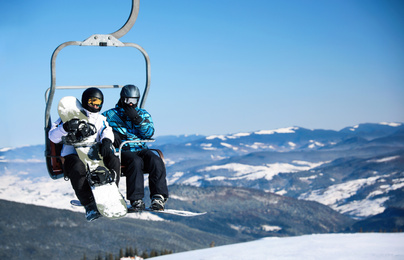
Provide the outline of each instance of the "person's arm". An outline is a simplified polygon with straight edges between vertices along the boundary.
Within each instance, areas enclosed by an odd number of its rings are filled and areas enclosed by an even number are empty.
[[[53,123],[51,128],[48,133],[48,138],[54,143],[59,143],[62,141],[62,137],[67,135],[69,133],[63,128],[63,124],[61,119],[60,118],[55,122]]]
[[[154,128],[154,124],[150,114],[145,110],[143,109],[138,109],[138,114],[142,119],[142,120],[139,124],[135,124],[136,130],[137,130],[136,133],[137,136],[143,139],[150,139],[154,134],[155,129]]]

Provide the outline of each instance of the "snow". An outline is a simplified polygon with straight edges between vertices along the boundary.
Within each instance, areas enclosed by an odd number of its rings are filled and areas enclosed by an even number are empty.
[[[251,145],[247,145],[247,144],[244,146],[252,149],[271,149],[275,150],[275,147],[271,145],[267,145],[263,143],[257,142],[255,142]]]
[[[170,185],[174,184],[174,183],[184,175],[184,172],[175,172],[171,177],[167,179],[167,184]]]
[[[369,199],[361,200],[356,200],[345,204],[340,206],[336,206],[334,209],[343,214],[347,214],[354,215],[361,217],[365,217],[381,213],[385,210],[385,206],[382,206],[385,202],[389,200],[389,197],[381,197],[383,198],[378,198],[373,200]]]
[[[217,150],[217,148],[211,146],[213,145],[210,143],[202,143],[201,145],[202,149],[207,150]]]
[[[252,180],[264,178],[267,180],[272,180],[272,178],[280,173],[291,173],[301,171],[309,170],[320,165],[325,162],[314,163],[301,161],[293,161],[294,164],[284,163],[277,163],[255,166],[245,164],[235,163],[231,163],[223,165],[217,165],[205,167],[197,172],[206,172],[220,170],[228,170],[234,172],[233,177],[225,177],[229,180],[245,179]],[[223,176],[216,176],[215,179],[219,179]]]
[[[343,214],[348,214],[355,215],[359,217],[365,217],[381,213],[386,209],[383,205],[389,198],[388,196],[380,197],[381,195],[386,194],[392,190],[396,190],[404,187],[404,178],[398,178],[393,180],[394,184],[390,186],[385,185],[381,186],[378,192],[370,193],[364,200],[357,200],[346,203],[346,200],[357,194],[359,190],[375,184],[376,183],[384,182],[384,176],[377,176],[373,177],[365,178],[350,181],[329,186],[326,190],[315,190],[301,195],[298,199],[312,200],[329,206],[335,210]],[[378,195],[378,199],[374,197]]]
[[[400,157],[399,155],[397,156],[386,157],[381,159],[375,159],[369,160],[366,162],[369,162],[382,163],[394,160],[399,158]]]
[[[310,140],[309,142],[311,143],[308,147],[311,149],[318,147],[324,147],[325,145],[321,143],[314,140]]]
[[[277,133],[281,134],[288,133],[295,133],[295,129],[296,130],[300,129],[297,127],[289,127],[285,128],[281,128],[274,130],[263,130],[255,132],[255,134],[260,135],[271,135]]]
[[[235,150],[236,151],[239,149],[237,147],[227,143],[221,142],[220,144],[225,147],[231,149]]]
[[[199,176],[193,176],[183,182],[183,184],[188,185],[199,187],[201,183],[200,184],[200,180],[203,179]]]
[[[282,228],[278,226],[263,225],[261,226],[264,231],[269,232],[275,232],[281,230],[282,230]]]
[[[227,140],[225,136],[226,135],[214,135],[206,137],[207,140],[211,140],[216,139],[216,138],[224,141]]]
[[[230,136],[227,137],[230,139],[234,139],[236,138],[250,136],[251,134],[249,133],[238,133],[234,134]]]
[[[170,194],[170,200],[175,199],[175,200],[186,201],[191,201],[192,199],[186,197],[182,197],[181,195],[181,197],[173,194]]]
[[[0,152],[6,152],[14,149],[16,148],[7,147],[3,147],[5,148],[0,148]]]
[[[404,233],[358,233],[354,234],[319,234],[280,238],[275,237],[265,238],[254,241],[191,251],[161,256],[152,258],[158,260],[228,260],[240,259],[257,260],[265,260],[274,259],[278,260],[291,259],[325,259],[329,260],[344,259],[386,260],[395,259],[404,259]]]
[[[207,140],[211,140],[216,139],[216,138],[221,140],[224,141],[228,139],[236,139],[242,137],[250,136],[252,134],[248,133],[235,133],[237,134],[227,135],[213,135],[206,137]]]
[[[398,127],[402,125],[401,123],[397,123],[389,122],[391,123],[387,122],[382,122],[378,124],[383,125],[384,125],[392,127]]]

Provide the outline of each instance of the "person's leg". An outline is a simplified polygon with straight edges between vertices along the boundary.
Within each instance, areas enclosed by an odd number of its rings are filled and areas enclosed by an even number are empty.
[[[127,193],[127,199],[130,200],[131,204],[136,201],[143,199],[144,195],[144,184],[143,167],[143,163],[142,159],[138,156],[136,152],[122,152],[121,157],[121,163],[124,167],[123,172],[126,177]]]
[[[94,201],[93,195],[90,187],[87,180],[86,175],[86,168],[83,162],[79,158],[77,154],[72,154],[65,157],[64,166],[63,164],[65,174],[69,177],[72,186],[74,190],[77,197],[82,205],[87,205]]]
[[[149,177],[150,199],[155,195],[162,195],[166,201],[168,197],[168,191],[166,179],[166,169],[163,160],[157,155],[153,151],[145,149],[137,153],[142,158],[144,165],[143,171],[146,173],[149,173]]]

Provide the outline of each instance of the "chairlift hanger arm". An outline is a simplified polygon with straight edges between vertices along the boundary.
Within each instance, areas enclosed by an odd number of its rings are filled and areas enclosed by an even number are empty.
[[[110,34],[111,35],[118,39],[120,38],[128,32],[133,26],[136,21],[138,15],[139,9],[139,4],[140,0],[132,0],[132,6],[130,15],[127,21],[120,29],[115,32]]]
[[[56,86],[56,58],[59,52],[64,48],[71,45],[80,46],[102,46],[125,47],[133,47],[139,50],[144,56],[146,64],[146,82],[144,92],[140,102],[140,107],[144,108],[146,99],[150,88],[150,62],[149,57],[145,50],[137,44],[131,43],[123,43],[118,39],[125,35],[133,26],[137,18],[139,10],[139,4],[140,0],[132,0],[132,6],[130,14],[125,24],[118,30],[110,34],[95,34],[83,41],[71,41],[63,43],[56,48],[51,57],[51,86],[46,90],[45,95],[46,106],[45,113],[45,139],[46,147],[45,154],[48,171],[51,177],[55,179],[63,177],[63,172],[59,173],[53,172],[53,168],[51,160],[52,156],[51,157],[50,141],[47,135],[51,127],[51,118],[50,113],[56,88],[57,89],[84,89],[89,87],[108,88],[120,88],[123,86],[117,85],[85,86]]]

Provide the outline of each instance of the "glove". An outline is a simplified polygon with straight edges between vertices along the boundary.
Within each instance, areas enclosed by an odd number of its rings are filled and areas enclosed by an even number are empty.
[[[114,132],[114,146],[117,148],[119,148],[122,142],[122,140],[121,135],[117,132],[114,131],[113,134]]]
[[[100,145],[100,155],[101,153],[102,157],[106,157],[110,155],[113,155],[114,151],[114,147],[112,145],[112,141],[110,139],[106,138],[104,138],[103,140],[102,138],[102,143]]]
[[[72,119],[64,123],[63,124],[63,128],[65,131],[70,133],[76,131],[78,129],[79,123],[79,119]]]
[[[123,107],[126,114],[136,125],[139,125],[142,121],[143,120],[141,116],[140,117],[137,111],[135,106],[128,106],[126,105]]]

